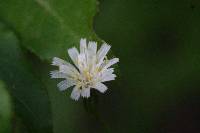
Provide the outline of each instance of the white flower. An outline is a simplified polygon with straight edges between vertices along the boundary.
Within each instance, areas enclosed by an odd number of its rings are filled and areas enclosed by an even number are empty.
[[[75,100],[78,100],[80,96],[87,98],[90,97],[90,89],[95,89],[103,93],[108,89],[103,83],[104,82],[114,80],[116,76],[116,75],[112,73],[114,72],[114,68],[110,68],[110,66],[118,62],[119,60],[118,58],[114,58],[110,60],[107,59],[106,55],[110,49],[112,47],[111,46],[105,43],[101,46],[101,47],[97,52],[97,44],[98,43],[90,41],[87,45],[86,39],[81,39],[80,42],[80,52],[74,47],[68,50],[68,53],[70,57],[74,64],[74,65],[71,64],[59,58],[55,57],[53,58],[52,65],[60,67],[59,68],[59,70],[51,71],[51,78],[62,78],[66,79],[57,84],[58,87],[60,91],[66,90],[68,88],[72,86],[74,86],[73,90],[71,94],[71,98]]]

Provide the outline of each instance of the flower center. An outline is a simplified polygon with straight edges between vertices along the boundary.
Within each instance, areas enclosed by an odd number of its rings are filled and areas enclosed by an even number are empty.
[[[82,74],[80,74],[77,78],[77,82],[80,87],[81,85],[80,89],[87,88],[93,85],[93,79],[92,81],[93,78],[91,74],[88,70],[85,69]]]

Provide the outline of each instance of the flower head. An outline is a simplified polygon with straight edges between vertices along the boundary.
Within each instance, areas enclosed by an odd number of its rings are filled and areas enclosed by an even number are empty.
[[[68,88],[72,86],[74,86],[73,90],[71,94],[71,98],[75,100],[79,100],[80,96],[87,98],[90,97],[90,89],[95,89],[103,93],[108,89],[103,83],[104,82],[114,80],[116,76],[116,75],[112,73],[114,72],[114,68],[109,67],[118,62],[119,62],[119,58],[115,58],[108,60],[106,56],[111,47],[111,46],[105,43],[101,46],[101,47],[97,52],[97,43],[95,42],[89,41],[87,45],[86,39],[81,39],[80,42],[80,53],[75,47],[68,49],[68,53],[74,65],[73,65],[69,63],[68,62],[56,57],[53,58],[52,65],[60,67],[59,68],[59,70],[51,71],[51,78],[62,78],[66,79],[57,84],[58,87],[60,91],[66,90]]]

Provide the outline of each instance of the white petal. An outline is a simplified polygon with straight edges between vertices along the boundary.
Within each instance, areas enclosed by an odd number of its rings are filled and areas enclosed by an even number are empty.
[[[97,53],[99,58],[102,58],[100,57],[105,56],[111,47],[111,46],[105,43],[104,43],[98,51]]]
[[[117,63],[118,61],[119,63],[119,58],[114,58],[110,60],[109,60],[105,67],[107,68]]]
[[[112,74],[114,72],[114,68],[109,68],[105,70],[104,73],[107,73]]]
[[[112,81],[110,80],[115,80],[116,75],[114,73],[113,75],[114,69],[115,68],[107,68],[109,69],[105,69],[104,71],[100,71],[102,72],[101,78],[101,82]]]
[[[81,91],[81,96],[87,98],[91,97],[90,96],[90,88],[83,88]]]
[[[119,58],[114,58],[110,60],[104,65],[106,66],[103,66],[102,71],[106,70],[108,68],[114,64],[117,64],[115,63],[119,62]]]
[[[63,91],[72,86],[76,84],[75,83],[73,80],[71,80],[67,79],[69,80],[64,80],[57,84],[57,88],[58,87],[60,91]]]
[[[76,73],[78,73],[78,71],[76,67],[69,63],[65,64],[67,67]]]
[[[99,82],[100,83],[96,83],[96,85],[92,87],[94,88],[101,92],[102,93],[103,93],[108,89],[104,84]]]
[[[103,60],[111,47],[111,46],[105,43],[105,44],[102,45],[100,49],[99,49],[97,53],[98,65],[99,67],[103,62]]]
[[[97,43],[95,42],[90,41],[88,44],[88,49],[92,55],[95,55],[97,51]]]
[[[111,80],[115,80],[116,75],[114,74],[109,74],[111,75],[106,75],[106,76],[102,78],[102,82],[111,81]]]
[[[66,64],[67,62],[57,57],[54,57],[52,63],[52,65],[58,66]]]
[[[82,54],[86,52],[87,48],[86,39],[81,39],[80,42],[80,53],[82,53]]]
[[[79,86],[75,86],[72,91],[71,96],[72,99],[77,101],[80,97],[81,93],[81,89],[80,91]]]
[[[84,71],[82,70],[84,69],[88,66],[87,65],[85,54],[79,54],[78,57],[78,67],[80,72]]]
[[[50,74],[51,78],[66,78],[68,76],[66,74],[62,73],[57,70],[53,71],[51,71]]]
[[[97,61],[96,55],[97,49],[97,43],[95,42],[90,42],[88,43],[87,58],[87,64],[90,71],[92,71],[96,68],[93,68],[97,65],[95,65]]]
[[[74,64],[77,66],[77,61],[79,53],[77,49],[74,47],[72,49],[71,47],[68,51],[68,53]]]
[[[61,65],[60,67],[59,65],[59,71],[62,73],[64,73],[69,76],[74,77],[74,76],[79,74],[80,73],[76,70],[77,69],[72,66],[65,65]]]
[[[109,69],[104,69],[106,70],[102,71],[99,73],[101,77],[105,77],[113,73],[114,72],[114,68],[107,68]]]

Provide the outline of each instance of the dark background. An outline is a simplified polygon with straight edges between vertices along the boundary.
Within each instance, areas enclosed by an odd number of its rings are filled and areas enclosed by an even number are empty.
[[[100,0],[100,11],[95,20],[95,30],[98,35],[112,45],[112,48],[116,56],[120,58],[120,77],[122,81],[120,87],[116,87],[119,92],[117,101],[124,106],[109,110],[118,113],[114,114],[117,119],[112,124],[116,131],[123,132],[145,133],[149,132],[158,133],[200,133],[200,46],[200,1],[196,0]],[[119,117],[119,112],[121,113]]]

